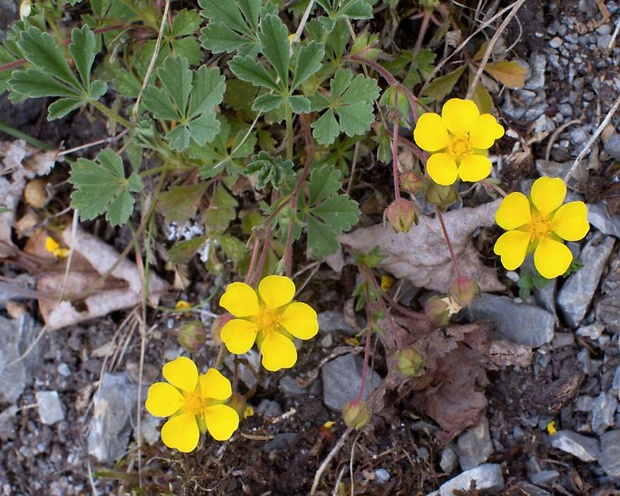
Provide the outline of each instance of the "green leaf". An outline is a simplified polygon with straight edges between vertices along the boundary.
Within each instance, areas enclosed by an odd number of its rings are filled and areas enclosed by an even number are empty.
[[[252,107],[253,110],[257,111],[268,112],[278,108],[284,104],[286,100],[282,95],[278,94],[274,94],[268,93],[269,94],[264,94],[257,97]]]
[[[83,220],[91,220],[106,212],[106,219],[113,225],[120,225],[126,223],[132,213],[135,201],[130,192],[138,192],[142,190],[142,183],[139,175],[133,173],[126,179],[122,159],[113,151],[108,149],[101,152],[95,161],[80,158],[72,167],[70,181],[76,188],[71,197],[71,204],[74,209],[78,210]]]
[[[465,65],[460,67],[443,76],[434,79],[426,88],[422,93],[425,96],[433,97],[437,102],[441,102],[451,92],[463,73],[466,67]]]
[[[228,193],[220,182],[217,187],[208,209],[205,211],[204,218],[205,224],[209,230],[221,232],[228,228],[230,222],[236,218],[236,207],[238,203],[234,197]]]
[[[322,67],[322,60],[325,54],[324,46],[323,44],[313,40],[307,45],[301,48],[296,60],[293,81],[291,86],[291,90],[295,90],[300,85],[306,81]]]
[[[178,122],[176,126],[166,134],[166,138],[169,142],[172,149],[182,151],[188,148],[191,140],[202,146],[211,141],[218,135],[220,125],[215,115],[214,107],[222,102],[225,89],[224,79],[216,68],[209,69],[203,65],[198,71],[190,71],[187,60],[183,57],[169,57],[158,72],[158,77],[164,86],[160,88],[150,84],[144,92],[143,105],[152,113],[155,118]]]
[[[258,86],[264,87],[278,92],[280,88],[278,85],[274,76],[261,64],[248,55],[249,56],[241,56],[237,55],[230,61],[229,66],[232,72],[240,79]]]
[[[246,54],[255,55],[258,48],[258,38],[256,34],[259,30],[259,18],[261,11],[261,0],[239,0],[233,1],[211,0],[200,0],[201,15],[211,21],[202,31],[200,40],[203,46],[214,53],[226,52],[231,53],[235,51]]]
[[[12,90],[18,93],[32,98],[43,97],[78,97],[79,93],[62,82],[55,78],[35,68],[15,71],[9,83]]]
[[[308,185],[308,204],[313,205],[322,202],[339,191],[341,187],[341,182],[340,182],[342,174],[337,170],[330,167],[323,166],[312,171]]]
[[[208,187],[208,183],[203,182],[198,184],[187,186],[173,186],[167,191],[161,194],[157,205],[163,214],[167,223],[177,222],[178,223],[183,223],[195,215],[201,200]]]
[[[22,33],[22,37],[18,44],[23,51],[27,60],[36,67],[67,83],[79,93],[82,87],[70,67],[64,56],[62,50],[54,39],[48,34],[43,32],[38,28],[32,27]]]
[[[48,108],[48,120],[50,121],[64,117],[72,111],[80,107],[84,103],[82,100],[73,98],[62,98],[52,103]]]
[[[266,15],[261,22],[261,29],[259,35],[259,39],[261,43],[261,50],[274,69],[284,87],[288,87],[289,77],[290,47],[290,43],[288,39],[288,30],[280,18],[274,15]]]
[[[94,34],[86,24],[80,29],[74,28],[71,34],[72,42],[69,48],[72,57],[83,84],[84,88],[89,88],[90,84],[90,73],[96,54],[96,43]]]
[[[207,240],[207,236],[201,236],[176,243],[168,252],[168,257],[172,263],[181,265],[188,263],[205,242]]]
[[[340,245],[337,239],[338,232],[333,229],[332,227],[313,217],[308,217],[307,221],[308,227],[308,247],[309,255],[315,259],[319,260],[335,252]]]
[[[235,264],[242,260],[246,253],[246,245],[241,241],[235,237],[227,234],[222,234],[218,236],[217,235],[216,239],[222,248],[227,257],[231,259]]]
[[[192,90],[192,73],[189,69],[189,64],[185,57],[170,57],[166,59],[163,65],[158,71],[158,77],[162,84],[166,92],[170,97],[176,108],[180,116],[184,117],[190,94]]]
[[[194,10],[183,9],[178,12],[173,21],[170,31],[170,36],[178,37],[193,36],[196,30],[199,29],[201,22],[200,15]]]
[[[291,178],[294,174],[293,169],[293,162],[290,160],[283,160],[282,157],[273,157],[268,152],[262,151],[253,157],[252,160],[245,170],[245,175],[256,175],[256,187],[261,190],[270,184],[275,188],[279,189],[282,184],[287,178]]]
[[[327,199],[320,205],[312,209],[312,213],[320,218],[327,224],[335,228],[340,232],[348,230],[358,221],[359,215],[359,211],[357,203],[346,195],[337,195]]]
[[[311,103],[309,99],[303,96],[299,95],[293,95],[288,98],[288,102],[294,114],[310,113],[311,109]]]
[[[339,69],[330,82],[331,94],[328,98],[323,96],[314,98],[313,105],[313,110],[321,110],[330,107],[323,116],[313,123],[313,135],[320,144],[331,144],[339,132],[343,132],[348,136],[360,135],[367,131],[374,120],[373,107],[372,102],[378,97],[379,87],[374,79],[367,78],[361,74],[354,77],[350,70]]]

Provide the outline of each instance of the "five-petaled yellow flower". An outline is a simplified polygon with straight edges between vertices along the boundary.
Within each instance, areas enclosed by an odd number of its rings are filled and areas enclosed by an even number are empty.
[[[208,431],[215,440],[222,441],[228,440],[239,425],[239,417],[235,409],[223,403],[232,396],[231,382],[217,370],[212,368],[204,374],[199,374],[195,363],[187,357],[180,357],[163,365],[162,373],[168,382],[157,382],[150,386],[145,406],[148,412],[157,417],[171,417],[161,428],[161,438],[165,445],[183,452],[191,452],[196,448],[201,432]]]
[[[563,241],[577,241],[583,238],[589,230],[586,205],[579,200],[563,204],[566,194],[566,185],[562,179],[556,178],[541,177],[534,182],[529,200],[523,193],[515,192],[508,195],[504,198],[495,216],[497,224],[507,231],[495,243],[494,252],[501,257],[502,263],[506,269],[513,270],[519,267],[529,253],[534,252],[534,264],[539,273],[544,277],[550,279],[560,276],[568,269],[573,258],[571,251],[564,245]]]
[[[295,337],[304,340],[314,337],[318,331],[318,320],[316,312],[308,304],[292,301],[295,293],[295,286],[291,278],[271,274],[260,281],[257,292],[246,283],[234,282],[229,285],[220,300],[220,305],[230,312],[235,318],[226,323],[221,331],[221,339],[231,353],[240,354],[248,352],[256,340],[262,355],[262,364],[268,371],[275,371],[293,366],[297,359],[297,351],[291,338]]]
[[[464,181],[475,182],[486,178],[490,173],[492,165],[488,158],[488,150],[496,140],[504,136],[504,129],[491,114],[481,114],[473,101],[454,98],[447,101],[443,106],[441,116],[435,113],[426,113],[419,117],[414,132],[414,140],[420,148],[430,153],[426,166],[427,174],[439,185],[451,185],[459,178]]]

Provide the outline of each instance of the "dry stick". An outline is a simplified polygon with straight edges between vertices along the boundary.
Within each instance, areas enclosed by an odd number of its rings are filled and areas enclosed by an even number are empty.
[[[161,46],[166,20],[168,16],[171,0],[166,0],[157,39],[151,59],[144,78],[142,86],[136,100],[132,113],[132,120],[137,123],[138,117],[138,109],[143,93],[147,87],[157,59]]]
[[[316,492],[316,490],[320,481],[322,474],[332,460],[337,454],[344,445],[346,440],[352,432],[354,428],[348,427],[346,431],[343,434],[323,461],[316,472],[310,492],[310,496],[313,496]]]
[[[474,90],[480,79],[483,71],[487,64],[492,53],[493,48],[499,39],[500,36],[517,13],[520,8],[524,4],[525,0],[518,0],[512,7],[511,12],[506,17],[489,42],[487,49],[479,65],[474,78],[471,83],[466,96],[466,99],[471,99],[473,95]]]
[[[545,161],[549,161],[552,148],[557,138],[566,128],[570,126],[582,122],[578,119],[574,119],[564,124],[556,129],[551,135],[545,150]]]
[[[315,0],[310,0],[306,9],[302,17],[299,25],[294,35],[293,42],[297,42],[300,41],[301,34],[303,31],[315,2]]]
[[[569,170],[564,178],[564,182],[567,183],[574,173],[578,165],[585,155],[589,150],[593,144],[600,135],[611,120],[613,116],[616,112],[620,106],[620,97],[619,95],[612,107],[604,119],[593,134],[577,157]]]

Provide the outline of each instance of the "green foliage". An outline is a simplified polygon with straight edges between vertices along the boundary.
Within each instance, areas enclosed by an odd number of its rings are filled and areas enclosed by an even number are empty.
[[[252,160],[245,170],[245,174],[250,175],[256,174],[256,185],[258,189],[262,189],[270,184],[276,188],[280,188],[284,181],[293,177],[293,162],[290,160],[284,160],[280,157],[273,157],[268,152],[262,151],[253,157]]]
[[[356,76],[349,70],[339,69],[330,82],[331,93],[325,95],[316,93],[312,103],[312,109],[316,111],[326,110],[317,121],[313,122],[313,135],[320,144],[332,144],[340,132],[350,136],[359,135],[368,131],[374,119],[372,102],[378,97],[379,87],[374,79],[367,78],[361,74]]]
[[[80,158],[72,167],[69,181],[76,188],[71,197],[71,206],[80,212],[82,220],[91,220],[104,213],[106,214],[106,219],[113,225],[120,225],[126,223],[133,211],[135,201],[131,193],[140,192],[143,186],[139,175],[134,172],[129,177],[125,176],[122,158],[113,151],[108,149],[101,152],[95,161]]]
[[[95,101],[102,97],[107,91],[107,85],[100,81],[91,81],[90,76],[93,63],[98,50],[95,36],[87,25],[80,29],[76,28],[72,30],[71,41],[69,51],[73,58],[78,74],[72,70],[61,49],[49,34],[42,32],[38,27],[32,27],[22,33],[21,39],[18,43],[26,58],[32,65],[29,69],[14,71],[8,85],[13,89],[12,99],[17,100],[27,97],[33,98],[44,97],[61,97],[48,107],[48,120],[60,118],[87,103]]]
[[[158,78],[161,83],[161,88],[153,85],[146,88],[143,102],[145,107],[152,112],[154,118],[175,122],[176,126],[165,134],[165,138],[170,144],[171,149],[182,151],[188,148],[191,139],[201,147],[213,140],[218,133],[220,128],[219,122],[215,117],[214,107],[222,102],[225,89],[224,77],[220,75],[218,69],[202,66],[196,71],[190,71],[188,60],[183,57],[169,57],[158,71]]]
[[[307,227],[308,243],[308,252],[314,259],[320,259],[335,252],[339,245],[337,237],[341,232],[349,230],[359,220],[359,209],[357,203],[345,194],[337,194],[341,187],[341,173],[328,166],[323,166],[312,171],[309,182],[307,196],[300,201],[300,221]]]

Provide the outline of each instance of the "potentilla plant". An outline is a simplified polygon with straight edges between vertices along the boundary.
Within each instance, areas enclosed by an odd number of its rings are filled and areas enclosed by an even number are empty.
[[[294,261],[321,261],[341,248],[338,236],[358,223],[360,211],[357,201],[360,156],[364,154],[392,164],[393,198],[383,217],[398,232],[416,231],[421,199],[435,206],[445,240],[445,249],[452,259],[454,278],[446,294],[428,301],[425,319],[439,328],[480,293],[476,280],[462,273],[443,221],[443,212],[459,199],[458,183],[487,183],[493,167],[488,154],[505,129],[480,101],[450,97],[436,114],[408,88],[424,83],[433,72],[435,54],[425,48],[391,54],[380,49],[370,21],[379,5],[375,0],[312,0],[287,7],[281,2],[262,0],[199,0],[197,9],[177,9],[174,2],[73,0],[69,2],[21,2],[21,19],[11,27],[0,50],[0,88],[15,102],[37,97],[51,99],[46,114],[51,122],[81,111],[103,117],[111,134],[98,154],[86,149],[66,151],[72,206],[81,221],[104,217],[113,226],[128,225],[135,236],[128,245],[140,251],[135,257],[150,263],[158,252],[181,286],[190,260],[196,255],[209,273],[229,282],[219,300],[222,313],[210,330],[214,339],[208,341],[202,325],[185,324],[178,335],[184,347],[210,365],[202,374],[191,357],[178,357],[162,366],[165,380],[150,386],[145,408],[155,416],[168,418],[160,431],[164,445],[185,453],[197,449],[202,433],[217,441],[227,441],[239,427],[243,414],[235,374],[230,382],[222,366],[226,354],[243,355],[257,345],[263,368],[270,373],[292,368],[318,330],[317,312],[309,304],[295,300]],[[586,205],[579,201],[563,204],[567,188],[561,179],[539,178],[528,197],[516,192],[508,194],[497,211],[497,223],[506,230],[493,248],[508,271],[517,269],[531,253],[538,272],[549,279],[565,273],[573,257],[563,242],[581,240],[588,231]],[[375,278],[381,252],[354,254],[361,281],[354,293],[357,311],[366,311],[364,377],[367,373],[372,339],[380,334],[377,321],[387,321],[391,333],[397,326],[391,313],[402,309]],[[394,331],[397,369],[402,376],[413,377],[424,367],[419,351],[404,347]],[[358,396],[345,407],[344,422],[358,430],[371,420],[373,412],[363,398],[364,379]],[[401,146],[410,149],[418,160],[413,170],[401,171],[398,157]],[[51,237],[47,249],[60,259],[67,253]],[[185,233],[169,240],[158,239],[161,231]],[[69,8],[81,3],[79,18]],[[398,2],[385,1],[379,9],[393,6]],[[413,127],[405,140],[400,130]]]

